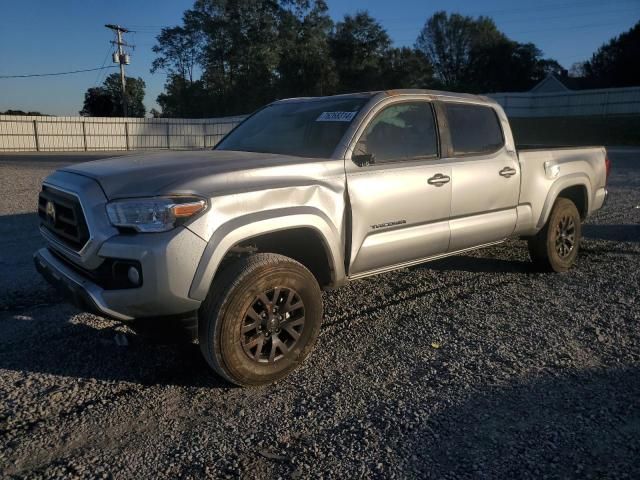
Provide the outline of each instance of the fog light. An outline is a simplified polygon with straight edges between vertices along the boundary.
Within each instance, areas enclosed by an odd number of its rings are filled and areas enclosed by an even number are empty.
[[[129,281],[134,285],[138,286],[140,283],[140,274],[139,270],[135,267],[134,266],[130,266],[127,272],[127,276]]]

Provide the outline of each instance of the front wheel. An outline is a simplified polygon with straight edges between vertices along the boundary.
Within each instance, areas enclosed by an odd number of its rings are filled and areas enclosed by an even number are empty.
[[[311,351],[318,336],[322,319],[322,302],[320,288],[313,274],[301,264],[290,258],[274,254],[255,254],[230,263],[213,283],[209,294],[199,311],[199,342],[202,353],[209,365],[219,374],[230,382],[243,386],[256,386],[270,384],[284,377],[299,365]]]
[[[575,205],[571,200],[564,198],[558,198],[553,207],[545,227],[533,237],[528,240],[529,253],[532,260],[539,268],[545,271],[565,272],[573,265],[578,254],[581,237],[581,220],[580,215]]]

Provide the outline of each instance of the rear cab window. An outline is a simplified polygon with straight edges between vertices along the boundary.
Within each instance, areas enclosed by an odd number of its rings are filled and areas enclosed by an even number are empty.
[[[451,142],[452,152],[454,156],[491,154],[495,152],[504,146],[504,137],[501,125],[495,110],[488,106],[460,103],[446,102],[442,104],[442,109],[445,113]]]

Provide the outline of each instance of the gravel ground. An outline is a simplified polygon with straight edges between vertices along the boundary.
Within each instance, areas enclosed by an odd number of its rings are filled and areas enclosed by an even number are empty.
[[[325,323],[315,352],[298,371],[274,387],[244,390],[228,385],[208,370],[196,345],[164,345],[141,340],[119,323],[77,311],[64,303],[35,275],[29,255],[39,245],[33,208],[40,179],[53,168],[68,161],[68,157],[0,157],[0,375],[0,477],[171,478],[233,477],[426,478],[634,478],[640,477],[640,313],[638,309],[640,274],[640,150],[615,150],[609,202],[585,227],[585,240],[576,268],[564,275],[532,273],[524,243],[514,240],[490,249],[368,279],[325,295]]]

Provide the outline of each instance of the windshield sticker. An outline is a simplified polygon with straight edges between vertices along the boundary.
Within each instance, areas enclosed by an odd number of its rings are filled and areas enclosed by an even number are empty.
[[[315,121],[319,122],[350,122],[355,116],[358,112],[337,111],[332,112],[322,112]]]

